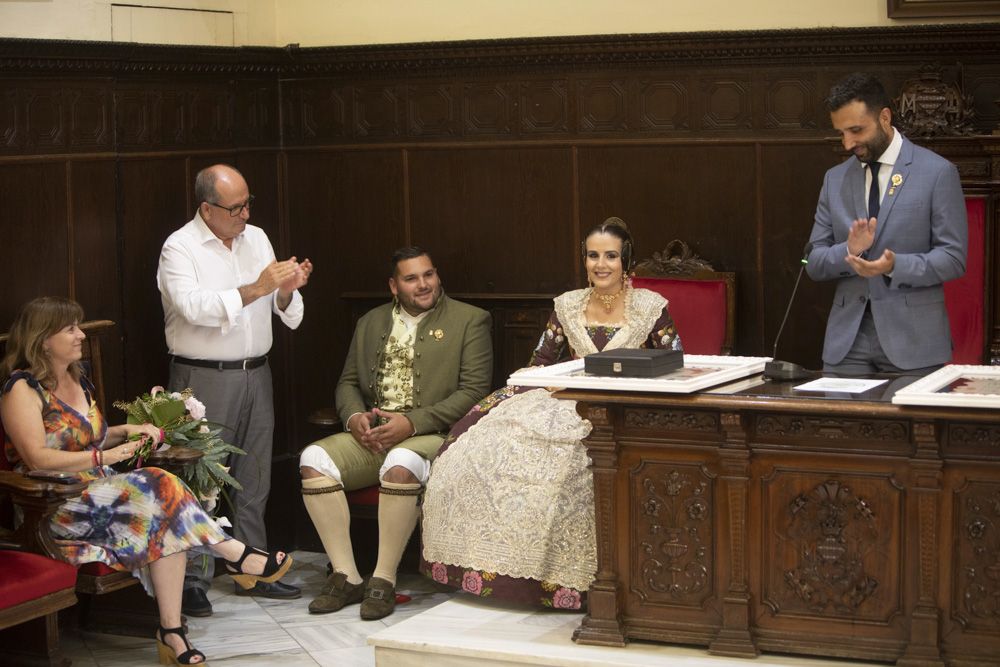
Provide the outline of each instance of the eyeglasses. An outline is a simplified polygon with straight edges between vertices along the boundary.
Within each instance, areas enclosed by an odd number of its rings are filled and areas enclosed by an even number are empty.
[[[210,205],[227,210],[230,216],[233,217],[239,216],[245,208],[249,212],[253,204],[255,199],[254,195],[250,195],[246,201],[247,202],[230,207],[223,206],[213,202],[204,202]]]

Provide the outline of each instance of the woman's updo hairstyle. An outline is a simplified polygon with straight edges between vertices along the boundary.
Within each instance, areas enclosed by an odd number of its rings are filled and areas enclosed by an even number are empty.
[[[586,242],[592,235],[600,233],[612,235],[621,240],[622,244],[621,254],[623,271],[626,275],[631,271],[634,265],[634,246],[632,237],[625,222],[621,218],[612,216],[588,231],[581,245],[581,254],[585,261],[587,253]]]

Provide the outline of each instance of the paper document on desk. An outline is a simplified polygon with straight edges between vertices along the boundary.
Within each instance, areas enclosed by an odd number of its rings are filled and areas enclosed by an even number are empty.
[[[885,379],[878,380],[851,378],[827,378],[823,377],[794,387],[794,390],[799,391],[833,392],[854,394],[859,393],[863,393],[888,381]]]

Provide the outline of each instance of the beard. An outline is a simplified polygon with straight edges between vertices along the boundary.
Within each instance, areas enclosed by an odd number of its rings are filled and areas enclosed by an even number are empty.
[[[864,148],[864,158],[855,154],[861,162],[868,164],[878,161],[878,159],[885,151],[891,142],[889,135],[885,132],[881,126],[877,124],[875,136],[869,141],[862,144]]]
[[[417,315],[434,309],[441,297],[443,290],[439,284],[432,292],[432,300],[429,306],[425,306],[418,303],[414,297],[406,296],[401,293],[397,294],[397,299],[405,310],[412,315]]]

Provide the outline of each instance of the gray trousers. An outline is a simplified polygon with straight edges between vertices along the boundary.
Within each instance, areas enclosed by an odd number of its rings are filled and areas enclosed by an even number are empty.
[[[264,513],[270,489],[274,423],[272,378],[269,364],[250,370],[220,370],[193,366],[171,361],[169,391],[178,391],[189,387],[206,407],[206,419],[225,427],[222,436],[224,440],[246,451],[246,455],[232,455],[229,460],[230,474],[240,482],[244,490],[226,489],[235,510],[230,512],[235,537],[248,545],[267,549]],[[214,558],[192,553],[189,558],[184,587],[209,589],[214,572]]]
[[[925,375],[940,368],[941,364],[922,368],[908,369],[903,369],[893,364],[886,355],[879,340],[871,311],[867,309],[863,316],[855,341],[843,360],[837,364],[824,364],[823,373],[847,376],[865,376],[878,373],[886,373],[912,375]]]

